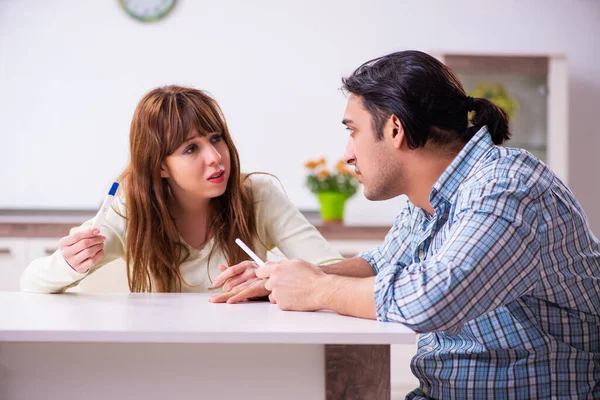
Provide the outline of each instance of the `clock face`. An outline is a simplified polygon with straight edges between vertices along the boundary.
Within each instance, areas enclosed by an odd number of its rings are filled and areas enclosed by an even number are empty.
[[[136,19],[143,22],[150,22],[159,20],[168,14],[172,9],[175,4],[176,0],[118,0],[124,10],[131,16]]]

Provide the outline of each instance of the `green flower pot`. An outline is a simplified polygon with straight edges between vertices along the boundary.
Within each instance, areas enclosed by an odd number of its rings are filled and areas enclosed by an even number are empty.
[[[338,192],[320,192],[318,195],[318,199],[321,207],[319,212],[324,223],[341,223],[343,220],[345,204],[348,196],[344,193]]]

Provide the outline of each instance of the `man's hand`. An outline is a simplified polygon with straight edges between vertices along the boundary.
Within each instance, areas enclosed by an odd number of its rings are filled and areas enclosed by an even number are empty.
[[[265,266],[254,271],[259,278],[268,279],[265,286],[267,290],[272,290],[270,297],[271,302],[278,304],[282,310],[305,311],[315,311],[323,308],[321,301],[322,296],[326,294],[324,283],[328,279],[328,275],[323,272],[321,268],[302,260],[287,260],[278,262],[268,262]]]

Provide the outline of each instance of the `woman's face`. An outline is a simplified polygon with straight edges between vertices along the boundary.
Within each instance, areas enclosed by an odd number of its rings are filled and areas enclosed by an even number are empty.
[[[204,137],[194,130],[187,136],[187,141],[166,158],[162,165],[161,176],[167,178],[173,195],[179,199],[196,199],[201,200],[219,197],[225,192],[230,174],[230,153],[222,133],[211,133]]]

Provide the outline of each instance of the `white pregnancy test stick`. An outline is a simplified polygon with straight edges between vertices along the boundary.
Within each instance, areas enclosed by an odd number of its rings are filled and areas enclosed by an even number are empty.
[[[91,230],[100,229],[103,223],[108,210],[113,200],[119,185],[117,182],[114,182],[111,187],[103,203],[94,220]]]
[[[238,237],[235,241],[235,243],[239,245],[256,263],[259,267],[264,267],[265,263],[240,239]]]

